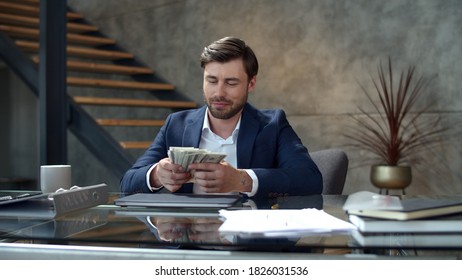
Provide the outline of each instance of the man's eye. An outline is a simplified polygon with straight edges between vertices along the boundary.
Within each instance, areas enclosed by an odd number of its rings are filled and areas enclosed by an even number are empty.
[[[227,84],[230,86],[235,86],[239,84],[235,82],[234,82],[228,82]]]

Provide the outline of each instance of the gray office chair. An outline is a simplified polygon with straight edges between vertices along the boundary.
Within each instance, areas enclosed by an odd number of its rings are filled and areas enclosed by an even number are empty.
[[[343,150],[337,149],[327,149],[310,153],[310,155],[313,160],[317,165],[320,171],[323,176],[323,194],[342,194],[347,173],[349,160],[346,154]]]

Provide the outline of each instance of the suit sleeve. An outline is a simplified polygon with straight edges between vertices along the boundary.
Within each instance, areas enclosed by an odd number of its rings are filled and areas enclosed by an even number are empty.
[[[151,192],[147,184],[146,179],[146,175],[149,169],[156,163],[167,156],[167,146],[166,139],[165,135],[171,119],[171,114],[166,120],[165,124],[162,127],[154,140],[146,151],[134,164],[124,175],[121,179],[120,184],[120,189],[122,193]]]
[[[318,168],[309,155],[308,150],[303,144],[298,136],[291,126],[282,110],[277,110],[273,121],[267,126],[270,131],[266,132],[264,127],[256,141],[253,157],[256,163],[255,168],[252,168],[258,177],[259,183],[258,191],[256,197],[262,197],[288,195],[305,195],[322,194],[323,182],[322,176]],[[266,146],[266,151],[258,148]],[[265,162],[271,162],[271,165],[266,165]],[[267,168],[259,168],[259,166],[264,166]]]

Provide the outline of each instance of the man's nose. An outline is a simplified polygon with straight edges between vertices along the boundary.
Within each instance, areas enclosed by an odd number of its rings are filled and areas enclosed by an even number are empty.
[[[216,95],[219,96],[225,96],[226,94],[225,84],[220,82],[221,83],[218,83],[216,91]]]

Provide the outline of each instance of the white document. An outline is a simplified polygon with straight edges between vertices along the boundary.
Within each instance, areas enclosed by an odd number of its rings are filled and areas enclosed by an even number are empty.
[[[294,209],[266,210],[220,210],[220,216],[225,219],[219,230],[222,234],[232,234],[256,236],[301,236],[309,234],[342,233],[347,233],[356,229],[352,224],[337,218],[321,210],[310,208],[311,209],[292,210]]]

